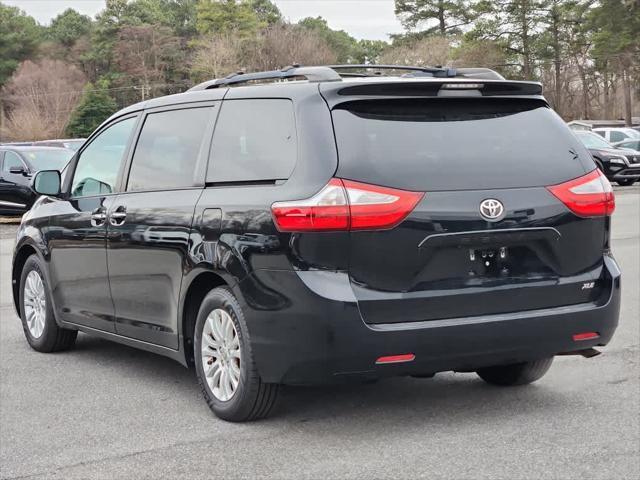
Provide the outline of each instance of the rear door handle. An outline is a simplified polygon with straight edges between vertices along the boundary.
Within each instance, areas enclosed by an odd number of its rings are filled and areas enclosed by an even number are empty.
[[[119,206],[110,214],[109,219],[111,225],[115,226],[119,226],[124,224],[127,216],[126,212],[126,208],[123,206]]]
[[[91,217],[91,225],[96,227],[104,225],[106,221],[107,215],[106,215],[104,207],[100,207],[92,212]]]

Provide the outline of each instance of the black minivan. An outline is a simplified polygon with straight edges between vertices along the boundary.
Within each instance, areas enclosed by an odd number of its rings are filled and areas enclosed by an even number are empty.
[[[372,380],[393,375],[429,376],[442,371],[477,372],[482,379],[495,385],[522,385],[540,379],[558,353],[591,356],[610,341],[618,322],[621,274],[608,246],[615,196],[585,148],[544,100],[539,83],[506,80],[494,72],[476,69],[296,66],[277,71],[235,75],[201,84],[182,94],[149,100],[120,111],[101,125],[72,159],[62,185],[57,171],[38,172],[33,186],[42,196],[24,217],[18,233],[12,270],[14,304],[22,320],[27,341],[36,351],[52,352],[73,346],[78,330],[166,356],[195,367],[207,404],[222,419],[240,421],[262,418],[272,410],[280,385]]]

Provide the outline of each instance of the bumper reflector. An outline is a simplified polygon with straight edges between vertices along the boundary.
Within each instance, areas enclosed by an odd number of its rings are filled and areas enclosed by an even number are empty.
[[[584,332],[586,333],[581,333],[573,335],[573,339],[574,341],[578,341],[589,340],[599,338],[599,334],[596,332]]]
[[[376,360],[376,364],[385,364],[400,363],[413,361],[415,359],[415,355],[410,353],[411,354],[405,354],[386,356],[380,357]]]

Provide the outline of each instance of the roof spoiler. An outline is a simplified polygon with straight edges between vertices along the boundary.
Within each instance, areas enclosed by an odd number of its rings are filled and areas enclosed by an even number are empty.
[[[393,97],[420,97],[455,96],[538,96],[542,95],[542,85],[537,82],[501,80],[481,80],[471,82],[467,79],[456,78],[437,80],[433,80],[422,82],[404,82],[400,81],[388,82],[376,82],[372,79],[371,83],[351,84],[329,89],[336,91],[339,96],[370,96]],[[476,76],[471,79],[476,80]],[[323,91],[328,91],[325,87]]]

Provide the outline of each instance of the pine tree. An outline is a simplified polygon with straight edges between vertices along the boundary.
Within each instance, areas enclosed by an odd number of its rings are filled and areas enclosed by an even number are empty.
[[[395,0],[395,12],[407,30],[417,29],[423,37],[434,34],[443,36],[460,33],[464,27],[472,23],[477,16],[474,8],[477,1],[467,0]]]
[[[105,120],[118,109],[116,102],[105,90],[107,85],[103,82],[99,82],[96,89],[93,84],[88,83],[85,88],[82,99],[73,113],[71,120],[67,127],[67,134],[73,137],[79,137],[86,138]]]

